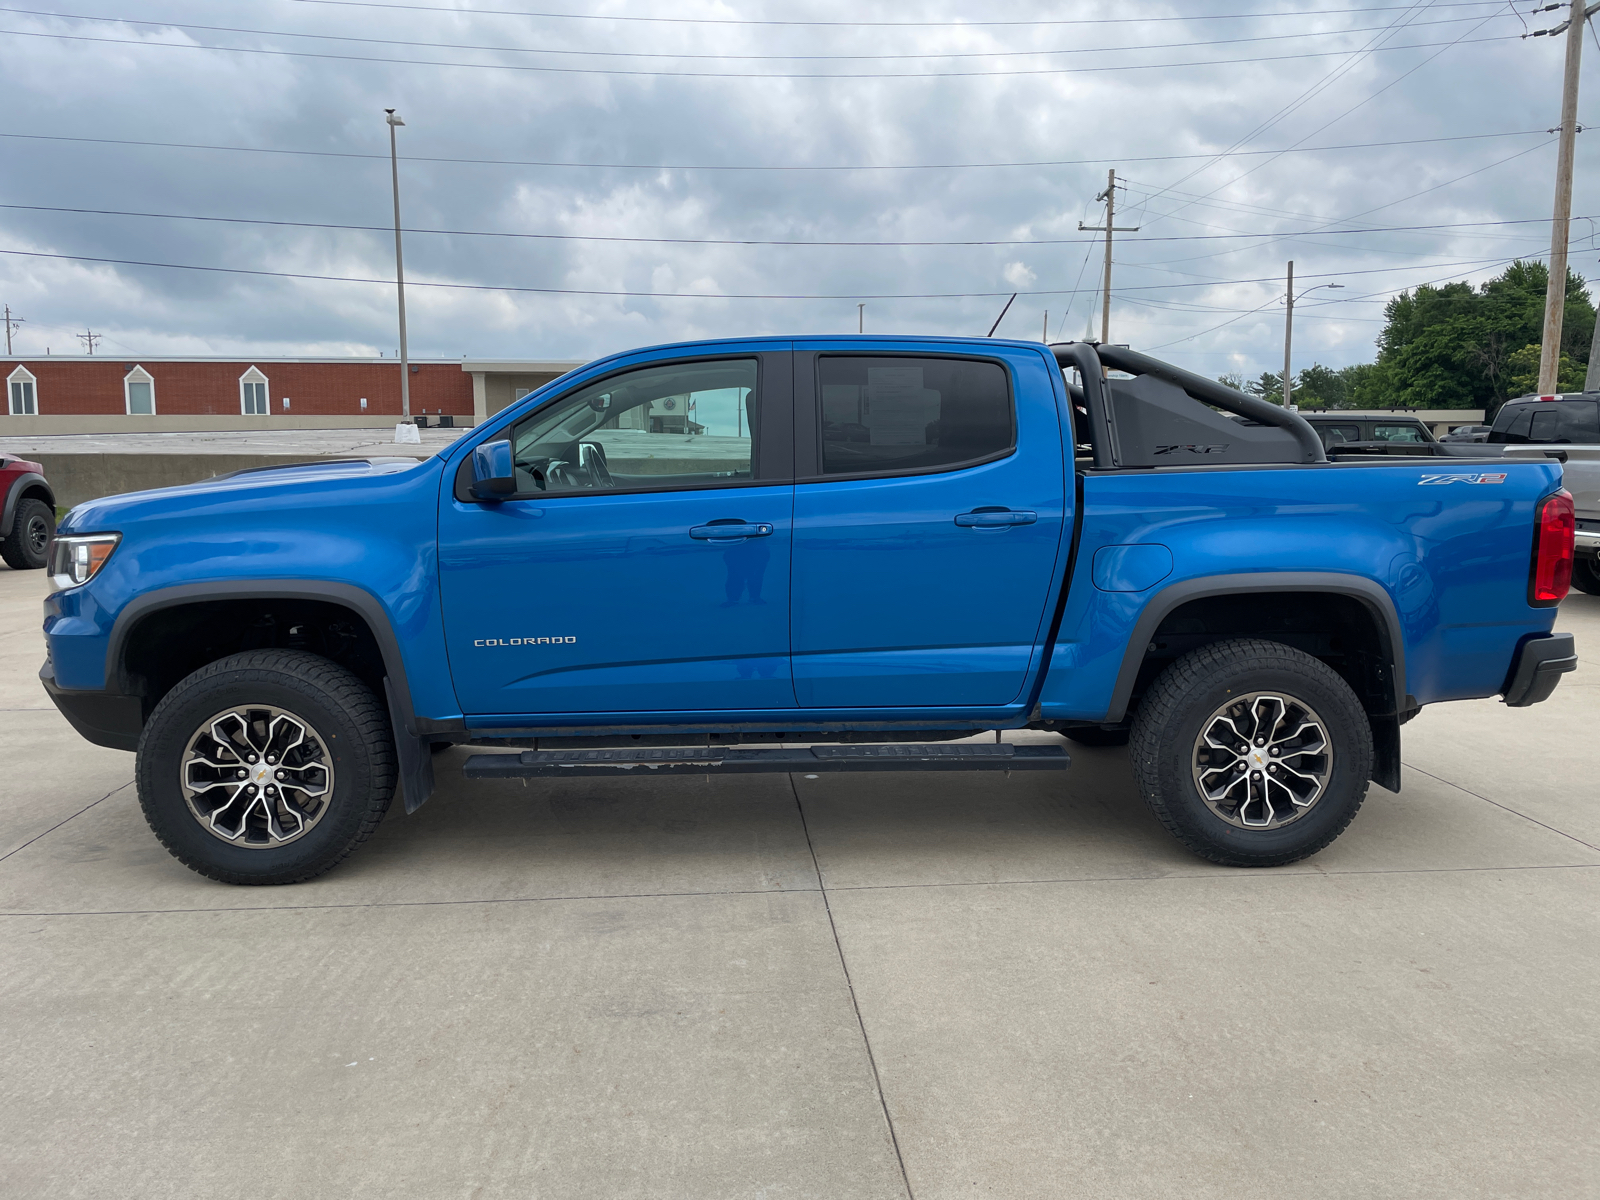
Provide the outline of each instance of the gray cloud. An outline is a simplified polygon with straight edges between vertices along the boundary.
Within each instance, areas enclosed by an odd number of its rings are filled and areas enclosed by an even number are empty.
[[[1509,258],[1544,254],[1547,224],[1316,235],[1301,231],[1548,219],[1554,151],[1546,134],[1204,161],[1147,159],[1222,151],[1349,60],[1298,55],[1360,49],[1379,34],[1329,32],[1419,21],[1390,40],[1404,44],[1502,38],[1438,49],[1375,51],[1243,149],[1344,145],[1547,129],[1559,119],[1560,39],[1517,40],[1519,18],[1491,4],[1220,21],[1199,16],[1240,10],[1227,0],[1184,6],[993,4],[980,11],[988,19],[1114,18],[1108,25],[922,28],[681,25],[552,20],[293,3],[162,0],[148,5],[72,4],[72,14],[501,48],[497,51],[374,45],[5,14],[10,54],[1,87],[13,132],[383,155],[385,106],[402,111],[404,221],[409,227],[625,237],[888,241],[1068,239],[1060,245],[803,247],[552,241],[409,234],[406,245],[413,354],[582,358],[638,344],[707,336],[853,331],[858,297],[877,294],[997,293],[979,298],[868,300],[870,332],[984,333],[1011,290],[1054,293],[1019,297],[999,333],[1036,339],[1047,308],[1053,334],[1080,335],[1097,303],[1099,253],[1076,224],[1099,224],[1106,167],[1127,181],[1117,222],[1142,226],[1118,245],[1111,336],[1211,372],[1276,369],[1281,359],[1283,262],[1294,257],[1300,279],[1345,283],[1296,310],[1297,365],[1369,360],[1387,295],[1432,278],[1487,278]],[[393,288],[0,256],[0,298],[28,318],[19,352],[78,351],[72,330],[102,330],[109,353],[370,353],[394,348]],[[386,161],[3,139],[7,203],[383,226],[390,217]],[[0,249],[382,280],[393,273],[388,234],[0,210]],[[193,45],[488,63],[739,72],[996,71],[1240,59],[1232,65],[1093,72],[878,79],[674,78],[475,69],[233,53]],[[513,48],[709,55],[911,55],[1143,46],[1286,35],[1289,40],[1055,56],[878,60],[604,59],[518,53]],[[1097,163],[1027,169],[754,172],[681,169],[681,164],[807,166],[1095,159]],[[903,5],[817,1],[740,8],[736,15],[847,21],[908,19]],[[420,286],[433,281],[611,292],[838,295],[829,302],[455,291]],[[427,163],[413,156],[662,165],[652,170]],[[1596,172],[1581,138],[1575,212],[1600,214]],[[1574,223],[1574,268],[1595,269],[1594,226]],[[922,20],[959,20],[981,10],[939,3],[915,10]],[[589,10],[646,16],[666,9],[626,1]],[[730,16],[722,4],[689,2],[671,15]],[[19,32],[127,39],[118,43],[15,36]]]

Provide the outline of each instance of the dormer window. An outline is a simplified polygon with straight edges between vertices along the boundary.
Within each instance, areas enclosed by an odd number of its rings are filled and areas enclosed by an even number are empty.
[[[130,415],[156,415],[155,401],[154,381],[152,376],[140,366],[134,366],[124,377],[126,412]]]
[[[9,411],[12,416],[28,416],[37,415],[36,378],[24,367],[19,365],[8,377]]]
[[[248,416],[269,416],[268,385],[267,377],[253,366],[240,377],[241,414]]]

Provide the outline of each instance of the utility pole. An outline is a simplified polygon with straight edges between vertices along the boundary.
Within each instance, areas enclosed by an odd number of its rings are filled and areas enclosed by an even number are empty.
[[[1589,392],[1600,390],[1600,320],[1597,320],[1591,343],[1590,355],[1588,363],[1584,385],[1584,391]]]
[[[95,344],[102,339],[103,335],[96,334],[91,330],[86,328],[86,333],[74,335],[87,346],[87,354],[92,355],[94,351]]]
[[[1282,380],[1283,404],[1286,409],[1292,408],[1292,331],[1293,311],[1296,298],[1294,291],[1294,264],[1291,259],[1287,264],[1287,283],[1284,365]],[[1336,283],[1323,283],[1309,288],[1301,293],[1301,298],[1316,290],[1324,288],[1333,289],[1342,289],[1344,285]]]
[[[13,335],[17,327],[24,319],[19,317],[13,318],[8,304],[4,308],[4,316],[6,351],[8,357],[13,354],[12,341]]]
[[[1108,182],[1106,190],[1094,198],[1106,202],[1106,223],[1104,227],[1088,227],[1080,221],[1078,227],[1080,231],[1105,232],[1104,272],[1102,289],[1103,297],[1101,332],[1101,344],[1109,344],[1109,322],[1111,285],[1113,232],[1137,232],[1139,227],[1115,227],[1114,222],[1115,190],[1116,186],[1115,173],[1114,169],[1108,171]]]
[[[858,334],[864,332],[864,303],[858,303]]]
[[[405,125],[394,109],[385,109],[386,120],[389,127],[394,219],[399,331],[399,352],[402,370],[401,394],[403,419],[408,421],[411,415],[409,389],[409,370],[403,270],[403,262],[395,128]]]
[[[1557,390],[1567,275],[1567,266],[1575,135],[1577,131],[1577,109],[1582,37],[1591,9],[1585,7],[1584,0],[1572,0],[1566,24],[1546,32],[1547,36],[1564,30],[1567,35],[1557,170],[1549,262],[1549,273],[1537,389],[1541,393],[1553,393]]]
[[[1292,327],[1294,298],[1294,264],[1292,259],[1287,262],[1287,298],[1285,332],[1284,364],[1282,382],[1283,405],[1287,409],[1291,408],[1291,363]]]
[[[1047,345],[1049,341],[1048,334],[1048,309],[1044,311],[1043,321],[1041,341]]]

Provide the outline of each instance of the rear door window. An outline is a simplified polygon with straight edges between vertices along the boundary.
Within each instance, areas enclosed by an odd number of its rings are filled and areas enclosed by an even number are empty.
[[[1384,424],[1380,423],[1373,426],[1373,440],[1382,441],[1422,442],[1428,439],[1420,426],[1407,423]]]
[[[1323,424],[1314,425],[1322,440],[1326,449],[1338,443],[1361,441],[1359,425]]]
[[[1501,443],[1518,444],[1527,442],[1533,413],[1533,405],[1518,405],[1504,407],[1497,417],[1488,438],[1489,443]]]
[[[873,355],[823,355],[816,360],[820,398],[822,474],[829,476],[949,470],[1009,455],[1016,443],[1014,408],[1007,371],[996,362],[949,358]]]
[[[1566,400],[1549,405],[1555,410],[1554,431],[1548,439],[1538,436],[1537,430],[1529,435],[1531,441],[1549,440],[1562,443],[1589,444],[1600,443],[1600,404],[1590,400]]]

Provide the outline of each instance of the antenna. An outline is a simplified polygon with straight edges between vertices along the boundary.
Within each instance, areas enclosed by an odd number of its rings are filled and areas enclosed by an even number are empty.
[[[992,337],[1001,322],[1019,293],[1013,293],[1009,300],[1008,300],[991,328],[985,336]]]

